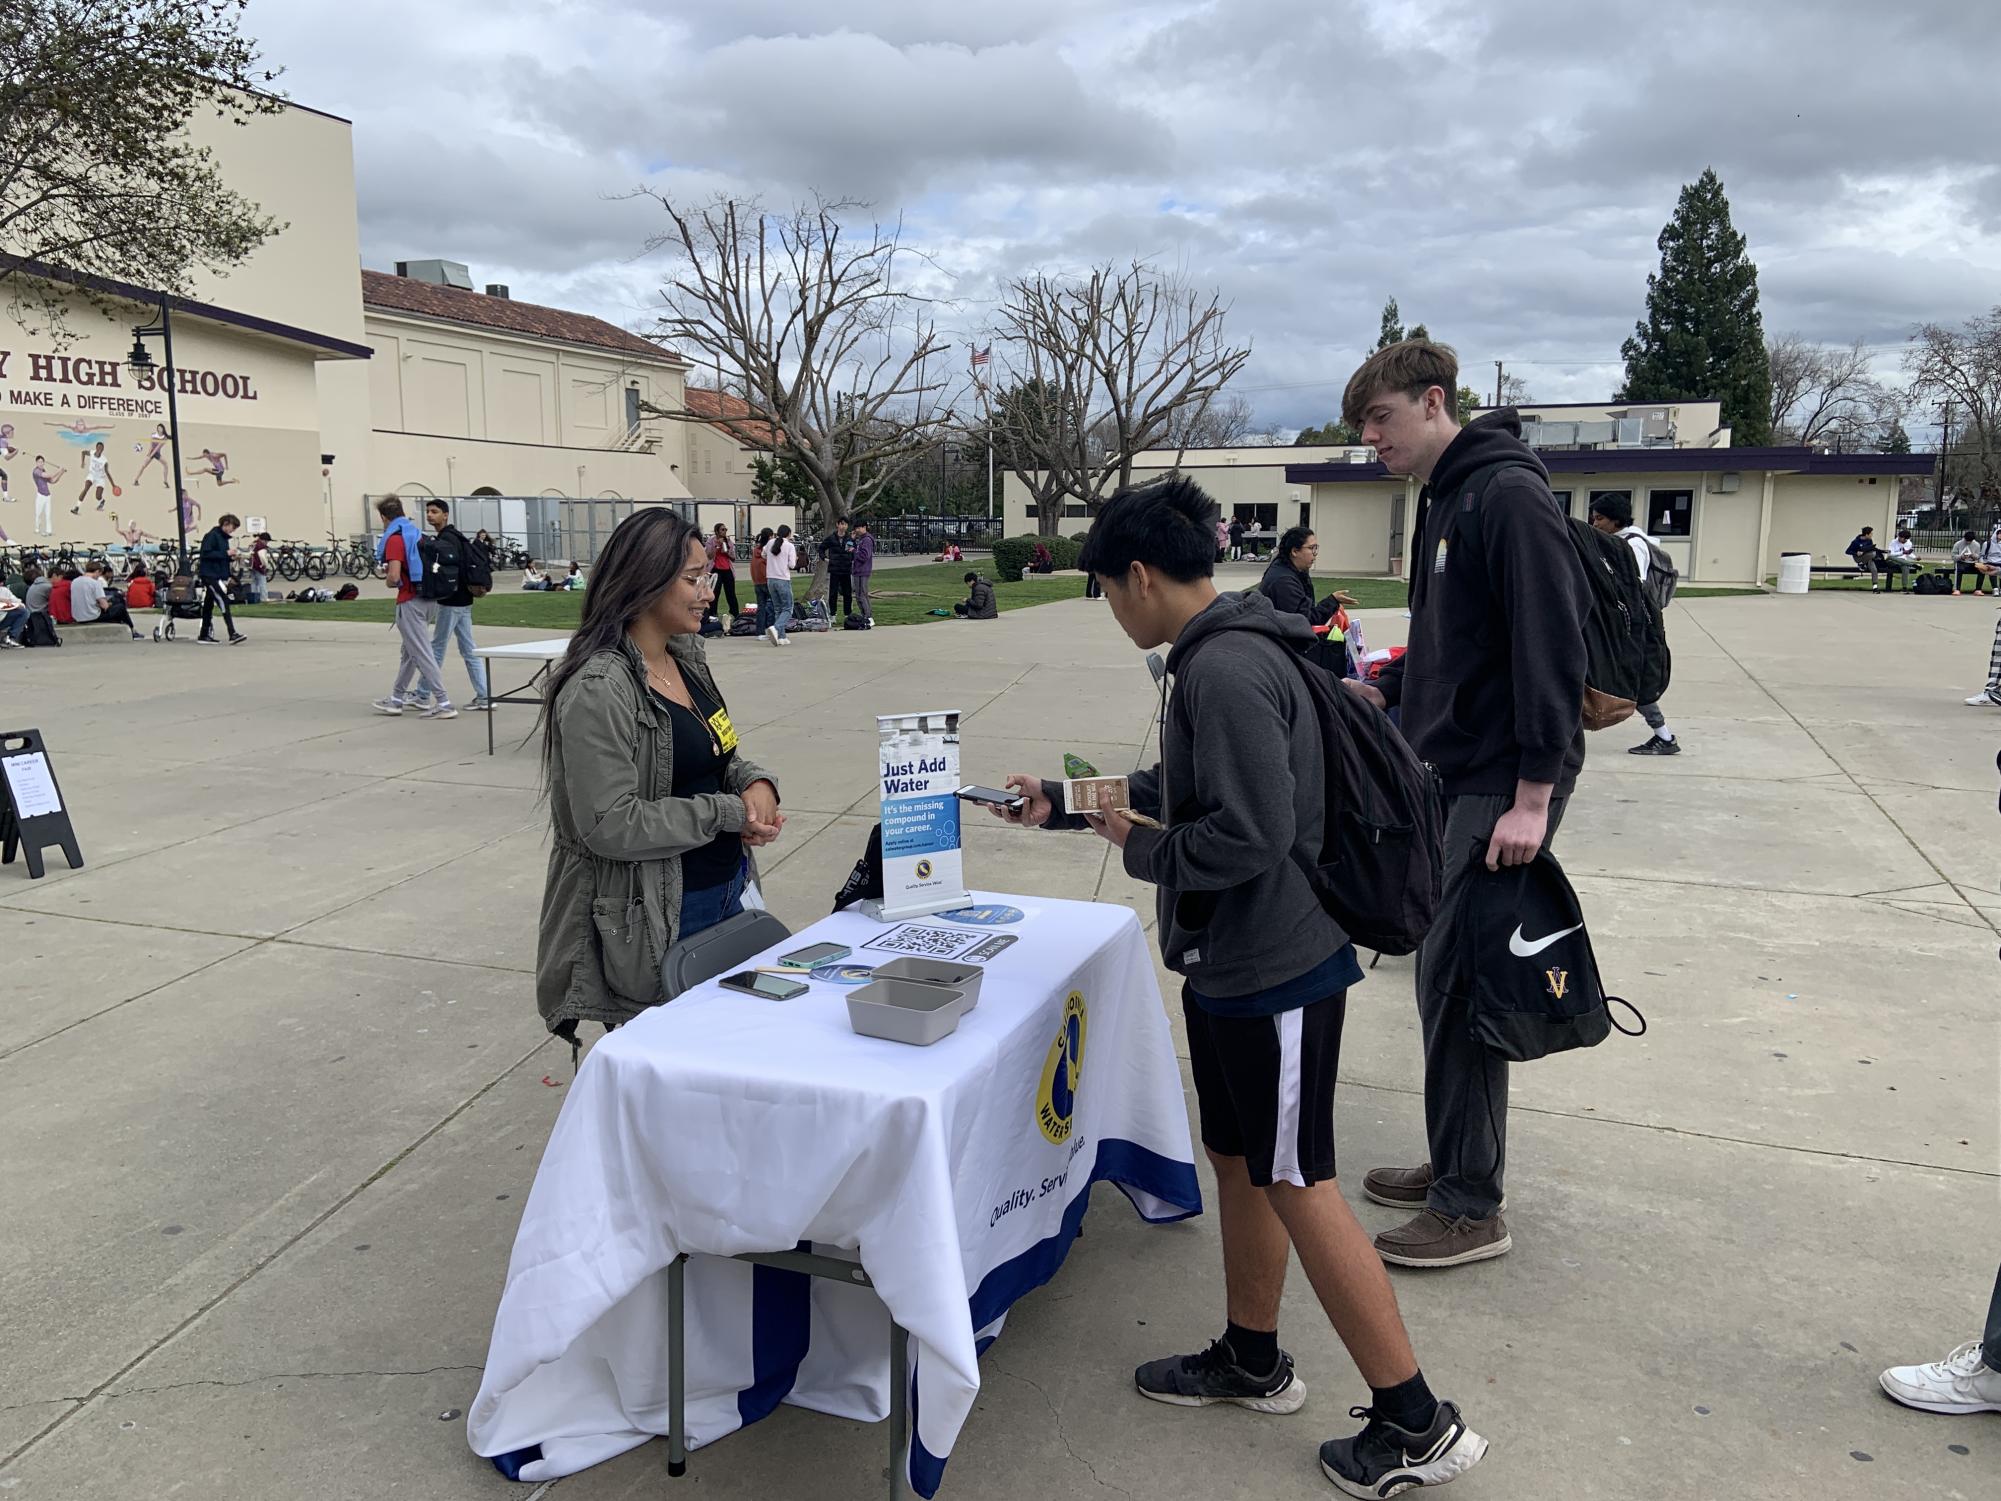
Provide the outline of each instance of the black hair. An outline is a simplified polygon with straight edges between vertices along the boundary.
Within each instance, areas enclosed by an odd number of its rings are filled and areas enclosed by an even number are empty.
[[[1590,503],[1591,514],[1604,516],[1622,529],[1632,526],[1634,522],[1633,508],[1629,497],[1621,494],[1606,494],[1594,498]]]
[[[127,578],[136,579],[148,577],[148,572],[145,564],[142,560],[134,562]]]
[[[543,758],[545,781],[553,763],[556,736],[554,707],[564,687],[595,653],[622,646],[628,625],[676,583],[688,562],[688,544],[702,540],[697,524],[665,506],[637,509],[616,527],[594,565],[590,587],[585,591],[581,620],[561,660],[553,667],[543,699]]]
[[[755,545],[761,549],[765,546],[773,535],[772,529],[768,528],[761,529],[755,540]]]
[[[1873,526],[1864,525],[1859,528],[1860,534],[1869,534],[1873,532]]]
[[[1076,561],[1079,570],[1107,578],[1123,578],[1137,561],[1181,583],[1212,577],[1216,552],[1215,527],[1219,512],[1218,504],[1190,478],[1178,475],[1166,479],[1122,488],[1106,501],[1086,536]]]
[[[1964,531],[1962,540],[1975,540],[1977,535],[1976,530],[1972,528],[1969,528]]]
[[[977,580],[979,576],[976,571],[968,571],[963,577],[962,581],[969,584]]]
[[[1311,528],[1302,525],[1288,528],[1279,540],[1278,556],[1291,565],[1293,553],[1307,543],[1315,534]]]
[[[1899,529],[1896,534],[1897,538],[1901,540],[1910,538],[1911,534],[1910,530],[1906,528],[1904,529]]]
[[[789,524],[782,524],[777,530],[776,535],[777,539],[782,540],[789,539],[793,531]]]

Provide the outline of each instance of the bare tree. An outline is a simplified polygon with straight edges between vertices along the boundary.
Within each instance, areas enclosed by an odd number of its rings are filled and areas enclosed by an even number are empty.
[[[1953,453],[1948,455],[1948,488],[1977,487],[1981,495],[2001,483],[2001,452],[1997,452],[1997,440],[2001,440],[2001,305],[1955,329],[1931,322],[1912,334],[1903,359],[1914,398],[1950,404]]]
[[[1814,345],[1796,333],[1787,333],[1768,341],[1767,351],[1772,370],[1771,430],[1775,442],[1811,445],[1832,443],[1845,448],[1860,448],[1882,432],[1901,411],[1899,396],[1873,377],[1871,357],[1861,339],[1844,348]]]
[[[769,434],[810,482],[827,524],[850,513],[935,441],[952,414],[924,404],[948,384],[943,352],[926,300],[892,285],[898,257],[919,258],[901,243],[899,230],[875,223],[851,233],[846,221],[863,210],[858,203],[820,199],[782,214],[766,212],[756,201],[719,197],[696,211],[655,191],[642,190],[661,204],[672,225],[648,244],[678,257],[676,271],[665,285],[655,336],[717,372],[721,384],[749,404],[748,428]],[[713,415],[646,405],[648,414],[682,422],[714,422]]]
[[[1173,447],[1177,460],[1227,384],[1248,360],[1250,348],[1229,344],[1222,329],[1226,308],[1216,293],[1203,294],[1137,260],[1122,267],[1106,264],[1072,279],[1036,272],[1009,283],[996,316],[993,347],[1008,381],[988,407],[996,454],[1029,490],[1043,535],[1056,533],[1066,499],[1095,508],[1109,489],[1131,483],[1134,455],[1145,449]]]
[[[1255,413],[1248,399],[1239,394],[1231,393],[1212,401],[1198,412],[1187,408],[1180,409],[1170,419],[1163,445],[1180,449],[1204,447],[1225,447],[1245,443],[1258,430]]]
[[[1520,375],[1503,373],[1498,393],[1500,407],[1518,406],[1531,403],[1533,399],[1530,393],[1526,379]]]

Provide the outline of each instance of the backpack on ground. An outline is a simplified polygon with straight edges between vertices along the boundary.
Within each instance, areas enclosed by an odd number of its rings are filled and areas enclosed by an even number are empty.
[[[1413,953],[1436,918],[1442,889],[1442,812],[1438,784],[1385,714],[1342,686],[1338,678],[1303,655],[1291,652],[1319,725],[1323,749],[1325,818],[1318,864],[1304,869],[1319,904],[1358,945],[1393,956]],[[1177,670],[1186,671],[1186,655]]]
[[[714,613],[705,613],[702,618],[699,631],[700,636],[704,638],[720,637],[724,635],[724,628],[719,618]]]
[[[1476,1041],[1511,1061],[1531,1061],[1553,1053],[1597,1045],[1615,1028],[1636,1037],[1646,1032],[1646,1020],[1631,1003],[1605,992],[1578,899],[1560,865],[1546,849],[1528,864],[1488,872],[1484,866],[1487,841],[1484,837],[1464,849],[1446,851],[1447,858],[1474,864],[1456,890],[1462,940],[1456,952],[1443,957],[1459,971],[1447,984],[1470,996],[1470,1025]],[[1608,1008],[1613,1001],[1627,1008],[1638,1022],[1637,1029],[1617,1025]]]
[[[1911,593],[1929,596],[1951,595],[1951,583],[1944,574],[1936,572],[1924,572],[1917,575],[1910,585]]]
[[[482,597],[491,591],[493,580],[491,561],[486,549],[465,538],[454,526],[445,528],[458,541],[462,563],[462,577],[464,590],[474,598]]]
[[[346,601],[358,599],[359,595],[358,586],[352,583],[342,585],[335,593],[333,598],[337,601]]]
[[[1667,551],[1652,539],[1643,537],[1649,550],[1649,569],[1642,585],[1657,610],[1664,611],[1673,600],[1679,581],[1679,573]]]
[[[850,631],[871,629],[870,623],[868,619],[857,614],[849,613],[844,616],[842,628]]]
[[[738,614],[733,619],[727,633],[730,637],[753,637],[761,634],[755,618],[751,615]]]
[[[467,552],[472,551],[454,528],[447,527],[442,533],[419,537],[418,548],[423,574],[417,581],[417,595],[424,600],[447,601],[458,593],[464,578]]]
[[[51,617],[46,611],[37,610],[29,613],[21,638],[21,644],[25,647],[60,647],[62,642]]]

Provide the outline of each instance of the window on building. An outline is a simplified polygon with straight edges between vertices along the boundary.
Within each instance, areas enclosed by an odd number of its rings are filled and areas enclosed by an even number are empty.
[[[1066,517],[1086,517],[1090,514],[1088,505],[1078,503],[1065,503],[1062,514]]]
[[[1649,491],[1646,515],[1640,520],[1643,527],[1651,536],[1671,538],[1691,536],[1693,492],[1687,489],[1657,490]]]
[[[1573,515],[1573,491],[1566,490],[1552,490],[1553,497],[1566,515]]]

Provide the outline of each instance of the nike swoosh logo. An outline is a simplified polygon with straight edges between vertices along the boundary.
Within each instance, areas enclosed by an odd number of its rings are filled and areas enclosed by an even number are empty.
[[[1581,923],[1533,941],[1526,940],[1519,924],[1509,938],[1509,951],[1515,956],[1525,958],[1533,957],[1564,937],[1581,930]]]

